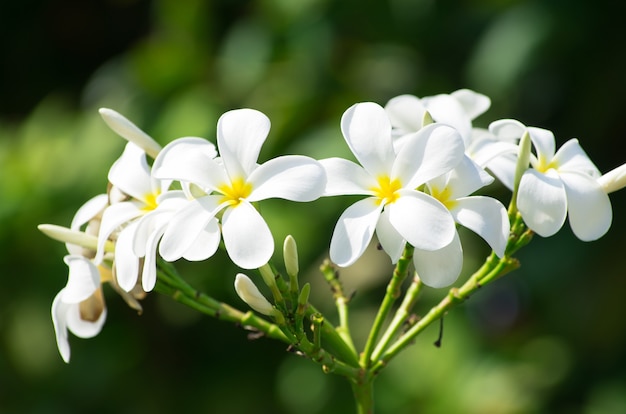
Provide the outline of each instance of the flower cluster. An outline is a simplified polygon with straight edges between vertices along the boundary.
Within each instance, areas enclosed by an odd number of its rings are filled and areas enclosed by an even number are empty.
[[[407,245],[413,249],[413,267],[425,285],[437,288],[452,285],[460,275],[464,257],[457,223],[481,236],[498,257],[506,256],[510,230],[510,213],[499,200],[475,193],[496,180],[513,191],[516,205],[527,227],[541,236],[553,236],[563,225],[567,215],[575,235],[585,241],[600,238],[610,227],[612,213],[608,193],[625,186],[623,168],[602,176],[574,138],[555,151],[555,138],[550,131],[525,126],[516,120],[495,120],[487,129],[473,128],[472,121],[490,107],[490,98],[469,90],[460,90],[453,93],[423,98],[405,95],[391,99],[384,107],[370,102],[354,104],[342,115],[341,132],[356,161],[337,158],[318,160],[298,155],[281,156],[259,164],[258,157],[270,130],[270,119],[253,109],[232,110],[222,115],[217,123],[216,144],[199,137],[179,137],[163,147],[119,113],[103,108],[100,113],[110,128],[129,141],[121,157],[110,167],[108,193],[96,196],[79,209],[69,229],[51,225],[39,226],[46,234],[67,243],[68,283],[53,300],[52,315],[60,352],[66,363],[70,357],[67,330],[80,337],[92,337],[100,331],[107,315],[101,285],[108,282],[135,309],[142,310],[138,301],[157,284],[157,257],[169,262],[183,258],[194,262],[208,259],[218,251],[221,241],[232,262],[243,269],[263,268],[274,254],[274,238],[256,203],[272,198],[308,203],[322,197],[345,195],[364,196],[340,214],[330,242],[330,260],[340,267],[350,266],[360,258],[375,236],[393,264],[398,261]],[[272,306],[248,277],[240,273],[235,280],[236,291],[252,308],[265,315],[272,314]]]

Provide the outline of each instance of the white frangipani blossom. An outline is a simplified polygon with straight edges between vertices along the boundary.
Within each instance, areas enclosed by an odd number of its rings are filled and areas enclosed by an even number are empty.
[[[493,182],[493,178],[466,155],[463,160],[453,170],[446,174],[429,181],[427,187],[430,194],[441,202],[447,207],[455,222],[471,230],[483,238],[499,257],[504,256],[510,230],[510,224],[506,209],[500,201],[487,196],[470,196],[477,190]],[[461,243],[457,233],[451,244],[440,250],[430,252],[415,248],[414,259],[416,270],[425,284],[434,287],[444,287],[454,282],[460,273],[463,261],[463,255]],[[428,279],[435,273],[438,277],[434,280]]]
[[[219,118],[217,132],[217,146],[221,157],[214,159],[201,150],[202,146],[213,145],[205,141],[201,142],[182,139],[173,141],[162,150],[153,166],[153,175],[161,179],[173,179],[202,189],[206,195],[200,195],[172,217],[162,239],[159,252],[165,260],[171,261],[180,258],[196,241],[207,226],[217,215],[221,215],[221,232],[227,252],[234,263],[245,269],[257,268],[267,263],[274,251],[274,242],[269,227],[252,203],[270,198],[281,198],[293,201],[313,201],[322,194],[326,181],[324,170],[317,161],[305,156],[282,156],[258,165],[257,160],[262,146],[270,130],[270,121],[263,113],[250,109],[240,109],[227,112]]]
[[[62,357],[66,364],[70,359],[70,350],[68,338],[68,330],[78,337],[89,338],[96,336],[101,330],[106,318],[106,308],[101,288],[101,277],[110,278],[110,272],[107,273],[106,269],[96,267],[92,261],[80,255],[68,255],[63,259],[69,268],[68,284],[56,295],[52,305],[51,314],[56,335],[57,346]]]
[[[394,142],[396,146],[402,145],[405,135],[418,131],[427,124],[423,120],[430,120],[454,127],[462,137],[465,147],[465,153],[481,167],[485,167],[494,159],[508,153],[515,153],[516,149],[515,143],[500,140],[486,130],[473,127],[472,121],[489,109],[491,102],[488,97],[468,89],[461,89],[449,94],[442,94],[420,98],[410,95],[401,95],[392,99],[386,104],[385,109],[391,121],[394,136],[398,137]]]
[[[598,181],[601,175],[599,171],[581,147],[577,139],[570,139],[556,151],[555,137],[552,132],[541,128],[527,127],[516,121],[504,119],[498,127],[507,130],[507,134],[521,136],[527,131],[536,151],[535,155],[531,154],[530,161],[532,168],[527,169],[522,176],[517,195],[517,206],[527,226],[536,233],[544,237],[554,235],[563,225],[567,215],[574,234],[583,241],[597,240],[608,231],[612,220],[612,209],[607,193]]]
[[[361,165],[344,159],[332,158],[321,161],[327,172],[328,180],[325,196],[357,194],[369,196],[347,208],[339,218],[332,237],[330,248],[330,259],[339,266],[347,266],[353,263],[361,256],[375,232],[383,248],[390,256],[393,262],[397,261],[406,240],[417,248],[427,251],[438,250],[450,244],[456,233],[454,221],[445,206],[433,197],[415,189],[427,182],[453,169],[463,158],[463,143],[458,133],[451,127],[440,124],[431,124],[408,137],[396,153],[392,140],[391,124],[384,109],[375,103],[360,103],[349,108],[342,117],[341,126],[345,140]]]

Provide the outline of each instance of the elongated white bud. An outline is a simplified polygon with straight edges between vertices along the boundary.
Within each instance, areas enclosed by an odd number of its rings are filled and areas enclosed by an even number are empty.
[[[265,315],[269,315],[272,314],[273,306],[262,294],[250,278],[243,274],[239,273],[235,279],[235,289],[239,297],[254,310]]]
[[[133,123],[122,115],[112,109],[104,108],[100,108],[99,112],[105,122],[112,130],[125,139],[133,143],[145,151],[145,153],[154,159],[161,150],[161,146],[152,138],[139,128]]]
[[[619,190],[626,187],[626,164],[624,164],[608,172],[597,179],[597,181],[607,193],[611,193]]]
[[[294,238],[289,234],[284,241],[283,250],[283,254],[286,271],[289,276],[294,276],[298,275],[299,271],[298,255],[296,242]]]
[[[76,231],[65,227],[51,224],[41,224],[37,226],[40,231],[49,237],[62,242],[80,246],[89,249],[96,250],[97,246],[97,237],[80,231]],[[105,251],[110,252],[114,252],[114,244],[107,240],[105,247]]]

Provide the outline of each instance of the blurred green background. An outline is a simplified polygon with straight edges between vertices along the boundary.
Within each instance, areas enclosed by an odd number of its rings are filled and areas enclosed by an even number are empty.
[[[138,315],[107,289],[108,321],[99,336],[85,341],[71,336],[72,362],[66,366],[57,353],[49,310],[53,297],[66,284],[65,248],[36,231],[37,223],[69,224],[76,209],[89,198],[106,190],[106,171],[122,150],[125,142],[107,129],[97,113],[98,107],[116,108],[163,144],[181,136],[196,135],[213,140],[218,115],[234,107],[252,107],[268,114],[273,127],[260,159],[295,152],[320,158],[348,153],[338,128],[343,110],[359,100],[383,103],[397,94],[431,95],[468,87],[492,97],[492,109],[476,121],[480,127],[505,116],[555,131],[558,145],[575,136],[603,172],[625,163],[624,116],[626,89],[626,28],[622,2],[573,0],[396,0],[378,1],[356,0],[184,0],[25,0],[0,2],[0,277],[0,413],[133,413],[137,412],[276,413],[352,413],[350,389],[343,379],[323,374],[318,367],[285,351],[284,345],[263,339],[250,341],[243,330],[196,314],[155,293],[144,300],[144,314]],[[523,268],[488,287],[446,317],[442,348],[433,347],[438,328],[428,328],[411,349],[392,363],[376,382],[377,413],[626,413],[626,264],[624,260],[626,194],[611,194],[615,216],[611,231],[598,242],[580,243],[567,227],[550,239],[537,238],[519,254]],[[326,199],[302,206],[272,200],[263,207],[279,247],[290,232],[299,243],[304,279],[314,284],[313,299],[333,317],[330,295],[315,267],[326,254],[334,222],[350,199]],[[354,331],[362,336],[382,295],[389,262],[376,251],[342,274],[348,291],[358,290],[352,308]],[[204,263],[179,263],[188,280],[220,299],[244,307],[231,289],[236,270],[221,254]],[[464,232],[467,271],[487,254],[484,242]],[[426,292],[415,311],[423,314],[446,290]],[[495,186],[491,191],[506,203],[508,194]]]

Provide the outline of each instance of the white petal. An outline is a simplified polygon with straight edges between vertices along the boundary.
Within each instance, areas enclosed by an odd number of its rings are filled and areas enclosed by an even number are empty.
[[[471,119],[467,114],[464,108],[459,101],[450,95],[444,94],[434,96],[421,99],[431,115],[433,119],[439,123],[448,125],[456,129],[461,136],[465,144],[469,146],[472,128]]]
[[[560,176],[563,182],[567,196],[568,213],[570,225],[575,235],[582,241],[590,241],[598,239],[604,235],[609,229],[612,221],[612,208],[608,195],[594,179],[584,174],[570,173],[561,173]]]
[[[338,220],[333,233],[330,245],[330,259],[336,264],[343,267],[353,264],[363,253],[371,240],[383,206],[378,204],[375,198],[371,197],[359,201],[347,208],[342,214]]]
[[[136,218],[143,214],[142,210],[138,206],[135,202],[121,202],[107,207],[103,213],[98,236],[98,242],[97,253],[94,262],[98,264],[101,262],[104,256],[104,250],[105,244],[110,235],[121,226]]]
[[[94,293],[100,285],[100,274],[94,263],[82,256],[74,255],[68,255],[64,257],[64,262],[69,266],[69,272],[68,281],[63,293],[62,300],[66,303],[78,303],[86,299]]]
[[[391,124],[384,109],[376,103],[366,102],[354,105],[344,112],[341,121],[341,130],[348,145],[362,166],[372,175],[387,174],[395,157],[391,136]]]
[[[469,195],[481,188],[492,183],[495,179],[490,175],[467,156],[464,156],[462,160],[450,173],[447,185],[450,190],[450,199],[455,199]]]
[[[532,142],[535,147],[537,154],[538,158],[542,157],[549,162],[551,161],[555,154],[555,140],[554,135],[551,131],[544,129],[532,127],[527,128]]]
[[[386,206],[390,213],[389,218],[392,225],[410,244],[419,249],[428,250],[437,250],[449,244],[456,232],[454,220],[446,207],[437,200],[430,196],[420,192],[407,190],[401,190],[401,197],[394,203]]]
[[[427,251],[416,248],[414,252],[414,265],[417,273],[424,284],[434,288],[441,288],[446,287],[454,283],[457,279],[462,269],[463,259],[463,252],[457,231],[455,231],[452,241],[446,246],[440,249],[432,251]]]
[[[495,158],[488,162],[486,166],[493,175],[505,186],[512,191],[514,186],[515,171],[517,162],[516,156],[509,154],[505,154]]]
[[[70,228],[73,230],[79,230],[82,226],[101,213],[105,208],[108,204],[108,198],[107,194],[99,194],[89,200],[80,207],[75,214],[72,220]]]
[[[63,302],[62,298],[64,294],[64,288],[54,298],[51,309],[51,315],[55,332],[57,345],[60,354],[65,362],[68,363],[70,359],[70,348],[68,339],[67,324],[66,320],[68,311],[72,305]]]
[[[528,227],[541,236],[546,237],[554,235],[562,226],[566,218],[567,204],[565,189],[561,180],[554,174],[542,174],[533,169],[529,169],[524,173],[520,182],[517,199],[517,206],[524,220]]]
[[[392,127],[397,130],[397,135],[403,135],[409,133],[416,132],[422,128],[423,124],[423,120],[426,109],[417,96],[409,95],[402,95],[392,98],[385,106],[385,110],[390,120]]]
[[[440,124],[432,124],[423,128],[412,137],[407,140],[401,149],[393,165],[391,178],[400,178],[404,188],[414,189],[428,181],[451,170],[461,161],[464,155],[464,145],[460,136],[454,128]]]
[[[326,172],[327,178],[327,183],[324,196],[347,195],[373,195],[372,188],[375,188],[378,184],[374,178],[365,171],[363,167],[353,162],[339,158],[320,159],[320,162]]]
[[[252,202],[272,198],[279,198],[302,202],[313,201],[321,196],[326,185],[326,174],[320,163],[308,157],[295,155],[277,157],[257,167],[248,177],[248,182],[252,185],[253,189],[247,200]]]
[[[402,236],[398,232],[389,221],[389,214],[387,209],[384,209],[381,214],[376,227],[376,235],[384,251],[390,256],[392,263],[396,264],[401,256],[406,243]]]
[[[222,220],[222,233],[224,242],[227,252],[233,263],[242,268],[247,269],[251,269],[258,268],[268,263],[274,251],[274,243],[272,235],[268,226],[263,218],[250,203],[244,200],[235,207],[228,207],[224,213]]]
[[[505,154],[512,154],[516,155],[518,152],[518,146],[513,143],[495,140],[487,137],[483,137],[473,141],[470,147],[466,150],[466,154],[472,158],[472,160],[482,167],[485,168],[490,161]]]
[[[511,143],[517,143],[522,136],[526,131],[526,126],[520,122],[516,120],[512,119],[503,119],[492,122],[489,126],[489,131],[499,140]]]
[[[133,243],[138,226],[138,222],[134,222],[122,230],[119,235],[115,248],[115,273],[118,284],[125,292],[130,292],[135,286],[137,282],[139,271],[139,258],[133,253]]]
[[[163,234],[167,225],[160,226],[162,227],[154,229],[148,238],[146,245],[146,254],[144,258],[142,273],[142,288],[144,292],[151,292],[155,285],[157,277],[156,268],[156,255],[157,245]]]
[[[452,95],[462,106],[468,118],[472,120],[476,118],[488,110],[491,104],[490,98],[485,95],[476,92],[468,89],[460,89],[450,94]]]
[[[153,158],[155,158],[162,147],[148,135],[125,117],[113,110],[106,108],[100,108],[99,112],[107,125],[115,132],[128,141],[133,142]]]
[[[240,273],[236,275],[234,286],[237,293],[240,298],[253,309],[258,312],[263,314],[268,315],[272,312],[273,306],[262,294],[250,278],[243,274]]]
[[[79,304],[74,304],[69,307],[66,315],[67,329],[80,338],[91,338],[97,335],[101,330],[106,320],[107,312],[106,307],[103,308],[99,315],[97,320],[93,321],[85,320],[81,318]]]
[[[150,169],[146,159],[145,152],[131,142],[127,143],[123,154],[115,162],[110,169],[108,175],[108,180],[115,186],[127,194],[138,200],[144,200],[147,194],[151,194],[153,189],[151,180]]]
[[[169,179],[195,183],[205,188],[215,189],[219,185],[227,180],[223,167],[214,160],[216,153],[215,146],[208,141],[200,138],[189,137],[176,139],[164,147],[157,157],[152,168],[152,172],[153,176],[159,179]]]
[[[270,121],[268,117],[259,111],[248,109],[239,109],[227,112],[219,118],[217,129],[218,148],[226,170],[231,180],[239,178],[246,178],[256,166],[260,150],[270,131]]]
[[[476,233],[484,239],[499,257],[503,257],[507,244],[510,231],[510,225],[507,212],[504,206],[497,200],[489,197],[481,196],[474,196],[456,200],[456,206],[450,211],[456,222]]]
[[[190,261],[203,261],[214,255],[219,246],[220,236],[221,235],[217,220],[211,220],[189,248],[183,253],[183,258]]]
[[[593,163],[580,145],[578,139],[571,139],[561,146],[555,155],[554,161],[558,166],[558,170],[560,173],[565,172],[572,172],[586,174],[594,178],[598,178],[601,174],[597,167]]]
[[[192,201],[184,208],[174,214],[164,234],[159,247],[159,253],[164,260],[172,262],[179,259],[191,246],[210,221],[214,219],[216,213],[226,205],[219,205],[221,196],[206,196]]]

